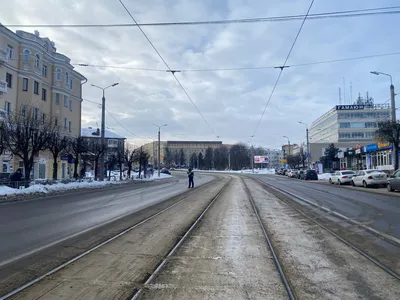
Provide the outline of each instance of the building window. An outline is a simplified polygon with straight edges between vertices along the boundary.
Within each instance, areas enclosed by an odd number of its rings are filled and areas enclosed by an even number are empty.
[[[67,71],[65,74],[65,81],[66,85],[69,85],[69,74]]]
[[[72,111],[72,100],[69,100],[69,110]]]
[[[24,50],[24,65],[28,66],[29,65],[30,51],[28,50]]]
[[[7,86],[8,88],[12,88],[12,74],[8,73],[6,73],[6,78]]]
[[[28,91],[28,79],[27,78],[23,78],[23,91]]]
[[[55,95],[55,102],[58,106],[60,103],[60,95],[61,94],[57,93]]]
[[[71,124],[72,126],[71,121],[69,121],[68,125],[68,129],[70,133],[71,131]]]
[[[47,67],[48,66],[44,65],[42,67],[42,75],[43,77],[47,77]]]
[[[57,128],[58,124],[58,119],[56,116],[54,119],[54,124]]]
[[[64,118],[64,128],[66,131],[67,127],[67,118]]]
[[[27,106],[25,105],[23,105],[21,109],[21,114],[23,118],[25,118],[27,113]]]
[[[114,148],[118,147],[118,140],[114,139],[108,139],[108,147]]]
[[[8,45],[7,48],[7,57],[8,59],[12,59],[13,55],[13,47],[10,45]]]
[[[35,107],[34,110],[34,120],[37,121],[38,119],[38,117],[39,109]]]
[[[8,116],[11,112],[11,103],[9,102],[5,102],[5,110]]]
[[[43,88],[42,89],[42,100],[45,101],[47,100],[47,90]]]
[[[39,92],[39,82],[35,81],[34,82],[34,94],[37,94],[38,96]]]
[[[69,101],[68,96],[64,95],[64,107],[68,107],[69,103]]]
[[[42,123],[44,124],[46,120],[46,114],[44,113],[42,113]]]
[[[40,63],[40,58],[39,54],[36,54],[35,57],[35,68],[38,69],[39,69]]]
[[[74,80],[70,79],[70,89],[74,88],[73,87],[73,81]]]
[[[61,69],[57,68],[56,71],[56,80],[59,81],[61,80]]]

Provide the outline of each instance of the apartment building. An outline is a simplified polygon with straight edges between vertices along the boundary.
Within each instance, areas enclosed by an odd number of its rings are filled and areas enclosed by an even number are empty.
[[[81,116],[82,86],[87,80],[83,75],[74,70],[70,58],[58,52],[54,42],[46,37],[40,37],[38,30],[33,33],[21,31],[13,32],[0,24],[0,108],[3,108],[6,114],[17,113],[23,114],[29,111],[33,111],[34,117],[52,121],[61,128],[66,135],[79,136],[81,129]],[[33,172],[33,178],[47,178],[51,177],[53,165],[49,153],[42,153],[36,160]],[[2,172],[13,172],[23,164],[18,158],[6,154],[1,157],[2,165]],[[60,162],[59,170],[61,178],[72,176],[71,162]]]

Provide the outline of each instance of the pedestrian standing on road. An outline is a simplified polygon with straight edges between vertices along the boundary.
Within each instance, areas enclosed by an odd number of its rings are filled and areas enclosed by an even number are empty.
[[[194,188],[194,170],[193,172],[192,168],[189,168],[187,172],[189,181],[189,185],[188,188]]]

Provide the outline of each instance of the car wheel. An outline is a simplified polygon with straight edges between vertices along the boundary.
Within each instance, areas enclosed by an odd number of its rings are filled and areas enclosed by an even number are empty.
[[[341,182],[338,178],[337,184],[340,185],[341,185]]]
[[[366,181],[363,181],[363,186],[364,188],[368,188],[368,183],[367,185]]]
[[[389,182],[387,185],[387,189],[389,192],[393,192],[394,190],[391,186],[391,185]]]
[[[353,180],[351,182],[353,187],[355,187],[356,186]]]

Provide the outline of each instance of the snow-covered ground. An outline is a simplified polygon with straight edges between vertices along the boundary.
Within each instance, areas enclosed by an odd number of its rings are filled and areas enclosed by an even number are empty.
[[[332,174],[330,173],[321,173],[323,174],[318,174],[318,179],[321,180],[329,180],[331,178]]]
[[[101,188],[108,185],[112,185],[123,184],[129,182],[129,180],[119,180],[119,173],[117,174],[112,174],[111,181],[94,181],[90,179],[79,182],[62,183],[48,184],[47,185],[41,184],[35,184],[27,188],[14,189],[7,186],[0,186],[0,196],[13,195],[29,194],[40,193],[46,193],[66,191],[71,190],[84,189],[91,188],[89,189]],[[137,178],[138,174],[136,173],[131,173],[135,181],[151,181],[164,179],[171,178],[171,175],[164,174],[160,174],[160,178],[156,173],[152,176],[145,178]],[[92,176],[88,176],[89,178]]]

